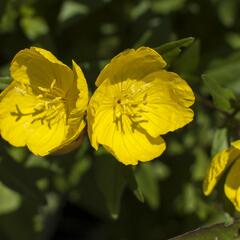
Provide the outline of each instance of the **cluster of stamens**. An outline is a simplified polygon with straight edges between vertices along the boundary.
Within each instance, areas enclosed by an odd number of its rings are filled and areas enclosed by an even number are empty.
[[[142,91],[138,91],[134,93],[130,92],[126,92],[122,91],[119,95],[115,97],[113,107],[114,115],[113,113],[114,119],[113,119],[117,126],[123,127],[122,126],[122,118],[123,116],[127,116],[132,123],[132,125],[135,125],[141,123],[139,122],[147,121],[142,117],[142,113],[147,112],[145,108],[144,107],[147,103],[147,93]]]
[[[20,120],[22,117],[27,116],[32,116],[32,123],[39,121],[43,124],[46,122],[47,123],[49,128],[51,128],[52,124],[54,124],[53,120],[60,116],[59,115],[60,111],[64,109],[65,103],[65,92],[61,89],[56,86],[56,80],[53,80],[52,84],[51,84],[50,88],[36,87],[35,91],[37,94],[36,98],[39,102],[34,106],[33,111],[25,113],[21,111],[19,106],[17,104],[16,107],[16,112],[12,112],[11,114],[12,116],[16,116],[16,121]],[[32,90],[31,86],[25,84],[24,89],[27,95],[28,94],[32,94],[33,90]]]

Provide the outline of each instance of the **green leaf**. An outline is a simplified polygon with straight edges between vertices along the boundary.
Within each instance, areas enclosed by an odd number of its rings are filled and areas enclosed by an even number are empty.
[[[235,0],[223,0],[219,2],[218,11],[219,18],[220,18],[222,22],[225,26],[230,27],[233,25],[234,25],[235,20],[237,16],[238,6],[238,2]]]
[[[161,54],[168,64],[181,53],[182,49],[181,48],[190,46],[193,43],[194,39],[193,37],[190,37],[186,38],[175,41],[170,42],[162,45],[154,49],[160,54]]]
[[[186,0],[160,0],[162,1],[154,0],[152,4],[152,10],[159,13],[166,14],[170,13],[172,11],[177,10],[184,6],[184,2],[185,4]]]
[[[239,233],[240,226],[240,222],[236,221],[235,223],[228,225],[223,224],[218,224],[203,228],[200,228],[177,237],[168,240],[239,240],[240,238],[240,231]]]
[[[221,129],[217,129],[215,132],[213,140],[211,152],[211,156],[213,156],[220,151],[227,148],[228,147],[227,130],[228,129],[225,128]]]
[[[223,58],[212,61],[212,62],[209,67],[205,73],[209,78],[216,79],[219,84],[223,84],[223,85],[232,89],[237,93],[240,94],[240,52],[238,51],[233,53],[228,56],[226,56]]]
[[[219,84],[215,78],[209,77],[210,76],[205,74],[201,76],[203,80],[205,85],[209,91],[213,99],[215,106],[220,109],[224,111],[229,112],[232,110],[231,103],[231,101],[235,100],[235,96],[232,90],[223,87]]]
[[[0,82],[2,83],[9,84],[11,80],[11,77],[9,76],[0,76]]]
[[[2,16],[1,15],[0,24],[0,32],[5,33],[13,32],[15,29],[16,21],[19,14],[17,9],[14,5],[15,3],[16,2],[8,0],[4,7],[3,5],[4,12]]]
[[[58,19],[60,23],[64,22],[77,15],[84,15],[88,14],[90,10],[89,9],[87,5],[72,1],[65,1],[62,6],[61,11],[60,11]]]
[[[183,52],[176,61],[173,66],[174,70],[176,70],[176,72],[187,73],[192,73],[197,70],[198,64],[199,66],[200,50],[200,44],[199,40],[196,40],[185,50]]]
[[[238,49],[239,51],[240,47],[240,34],[238,33],[237,33],[231,32],[233,33],[228,33],[226,36],[226,40],[231,47],[236,50]]]
[[[200,147],[195,147],[195,149],[193,151],[195,158],[195,160],[191,167],[191,169],[192,179],[195,181],[202,181],[206,173],[206,170],[209,164],[209,157],[205,150],[204,150]]]
[[[90,160],[86,157],[81,157],[83,158],[79,158],[78,161],[74,162],[72,165],[71,171],[70,171],[68,179],[67,178],[68,183],[70,186],[72,188],[78,184],[83,176],[89,169],[91,165],[91,164]]]
[[[184,185],[183,188],[182,194],[180,196],[177,200],[177,206],[179,210],[179,212],[186,214],[190,214],[194,212],[196,212],[197,208],[197,203],[198,199],[197,198],[196,189],[195,189],[193,184],[192,183],[188,183]]]
[[[143,203],[144,201],[144,197],[142,191],[138,185],[135,174],[135,169],[132,167],[127,167],[124,172],[125,172],[126,181],[127,181],[129,187],[133,192],[133,193],[139,201]]]
[[[23,17],[20,22],[20,24],[27,37],[31,40],[35,40],[41,36],[46,35],[49,31],[49,29],[47,23],[43,18],[36,16],[26,16],[28,17]]]
[[[39,239],[38,232],[37,234],[34,230],[33,221],[34,221],[34,217],[37,213],[42,211],[42,209],[40,210],[37,205],[33,202],[31,198],[27,199],[28,198],[22,198],[22,203],[20,207],[15,211],[12,212],[8,214],[2,215],[0,217],[0,233],[1,239],[13,240],[20,239]]]
[[[7,214],[14,211],[18,209],[21,203],[21,196],[16,192],[12,190],[7,187],[2,183],[0,181],[0,215],[5,214]]]
[[[46,203],[45,198],[43,194],[37,187],[35,183],[37,174],[38,172],[35,171],[35,169],[28,169],[26,168],[21,164],[12,160],[10,157],[7,160],[5,156],[5,158],[0,160],[0,179],[5,185],[9,187],[15,191],[20,193],[40,204],[44,204]],[[41,176],[42,178],[42,174],[41,172]]]
[[[119,214],[121,198],[123,193],[123,191],[127,183],[125,177],[125,173],[124,173],[126,166],[123,165],[111,156],[106,154],[107,155],[102,155],[97,157],[95,164],[95,175],[97,184],[105,199],[106,203],[106,205],[113,219],[117,219]]]
[[[154,209],[158,208],[160,200],[159,188],[158,183],[158,179],[156,174],[154,165],[152,164],[144,163],[146,164],[142,164],[137,168],[136,173],[136,177],[137,183],[142,192],[144,197],[150,206],[150,207]]]

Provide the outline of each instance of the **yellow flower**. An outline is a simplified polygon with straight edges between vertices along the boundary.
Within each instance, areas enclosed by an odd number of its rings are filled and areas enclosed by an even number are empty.
[[[236,210],[240,211],[240,179],[239,175],[240,165],[240,140],[232,142],[230,147],[221,151],[214,156],[211,163],[206,176],[204,180],[203,186],[203,190],[205,195],[209,195],[213,190],[218,181],[226,169],[230,168],[225,181],[224,188],[225,193],[227,197],[235,206]]]
[[[124,51],[111,60],[111,61],[101,72],[96,82],[97,88],[90,101],[88,108],[88,132],[92,146],[97,150],[100,143],[121,162],[127,165],[130,164],[135,165],[140,161],[148,161],[161,155],[165,148],[165,141],[159,136],[182,127],[193,120],[193,112],[189,107],[194,103],[194,96],[192,91],[188,84],[176,74],[163,69],[166,65],[165,61],[157,52],[150,48],[142,47],[136,50],[132,49]]]
[[[42,156],[68,147],[71,143],[75,143],[79,136],[85,126],[84,115],[87,108],[88,98],[88,92],[86,80],[79,66],[73,61],[73,68],[72,70],[60,61],[48,51],[40,48],[31,47],[33,48],[23,50],[17,53],[11,64],[10,70],[13,81],[0,95],[0,135],[11,144],[18,147],[23,146],[27,146],[34,154]]]

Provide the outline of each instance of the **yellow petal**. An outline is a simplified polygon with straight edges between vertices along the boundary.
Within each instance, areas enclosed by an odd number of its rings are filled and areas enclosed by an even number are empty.
[[[232,146],[240,150],[240,140],[235,140],[237,141],[231,142],[231,146]]]
[[[91,98],[88,106],[87,113],[88,119],[87,117],[88,125],[88,135],[92,146],[97,150],[98,148],[98,143],[96,137],[98,134],[96,130],[94,129],[96,123],[99,123],[99,129],[100,131],[104,131],[104,127],[100,127],[106,121],[110,121],[106,124],[111,123],[113,123],[113,117],[112,112],[113,108],[112,104],[112,100],[114,92],[114,88],[110,86],[109,85],[108,81],[106,81],[102,83],[100,87],[98,87]],[[105,113],[107,113],[107,116],[104,116]]]
[[[73,74],[70,68],[57,59],[48,51],[43,49],[37,48],[31,48],[22,50],[16,54],[13,60],[12,60],[10,69],[11,75],[15,81],[18,81],[24,84],[29,84],[34,87],[34,86],[38,87],[40,86],[45,88],[49,88],[54,80],[56,81],[56,86],[61,89],[67,91],[72,84],[73,78]]]
[[[83,113],[82,115],[78,113],[75,117],[71,116],[69,116],[73,118],[71,119],[70,117],[68,120],[68,124],[65,123],[65,127],[67,130],[66,134],[64,137],[64,138],[60,144],[51,150],[51,152],[61,151],[63,148],[66,149],[74,149],[74,147],[73,146],[80,145],[81,141],[76,142],[80,135],[83,131],[86,125]],[[72,146],[70,146],[71,144]]]
[[[83,142],[84,135],[84,131],[82,131],[80,135],[75,139],[71,141],[70,141],[66,144],[65,145],[61,144],[61,146],[57,148],[52,150],[53,155],[61,155],[66,154],[73,151],[79,147]]]
[[[31,152],[32,152],[36,155],[43,156],[50,154],[51,151],[62,145],[62,143],[65,139],[68,130],[68,126],[66,126],[64,115],[63,117],[60,113],[58,120],[54,120],[58,122],[51,126],[51,128],[46,124],[41,124],[41,122],[35,122],[34,126],[33,127],[34,131],[29,136],[26,143]]]
[[[31,124],[32,120],[33,120],[31,115],[27,115],[21,118],[21,114],[32,112],[33,107],[37,104],[37,100],[34,96],[26,95],[25,91],[21,87],[19,83],[13,82],[1,93],[0,98],[0,133],[3,138],[10,143],[15,146],[25,146],[27,137],[32,133]]]
[[[124,51],[112,59],[110,63],[106,65],[99,75],[95,84],[98,86],[106,79],[110,79],[112,83],[122,81],[128,78],[135,79],[141,79],[150,73],[157,71],[165,67],[167,63],[163,59],[157,52],[150,48],[146,47],[141,47],[136,50],[132,49]]]
[[[60,61],[49,51],[41,48],[35,47],[31,47],[30,50],[35,51],[37,52],[49,61],[56,64],[62,65],[66,67],[68,67]]]
[[[74,88],[78,90],[79,94],[78,93],[78,98],[76,104],[76,108],[80,109],[83,111],[85,111],[87,109],[88,99],[88,88],[86,80],[84,75],[80,67],[73,61],[72,60],[73,68],[74,78],[74,82],[76,82],[76,87],[74,84]],[[75,89],[71,89],[71,92],[75,91],[73,90]]]
[[[165,142],[161,137],[153,138],[146,133],[139,129],[132,129],[131,122],[126,116],[122,116],[122,124],[123,130],[120,123],[118,126],[113,122],[113,111],[107,110],[103,111],[97,115],[93,126],[94,138],[98,144],[101,144],[121,162],[126,165],[136,165],[140,161],[144,162],[152,160],[157,157],[160,156],[165,149]]]
[[[227,175],[226,181],[225,182],[224,189],[225,193],[228,198],[234,205],[237,211],[240,211],[240,179],[239,175],[240,165],[240,158],[233,163],[233,165]]]
[[[189,108],[194,102],[195,98],[193,93],[191,89],[186,82],[182,79],[177,74],[163,70],[155,72],[145,77],[142,81],[145,81],[148,88],[146,91],[146,104],[142,106],[143,113],[142,114],[142,118],[146,120],[139,124],[150,134],[150,135],[154,137],[168,133],[169,131],[173,131],[184,126],[192,121],[194,115],[193,111]]]
[[[85,111],[87,110],[88,98],[88,88],[86,80],[82,71],[80,67],[73,61],[72,60],[74,79],[73,84],[70,88],[68,92],[66,97],[69,111],[68,114],[68,119],[67,123],[68,127],[68,131],[66,136],[65,139],[60,146],[55,149],[52,150],[52,152],[59,151],[57,152],[62,151],[62,148],[65,148],[70,149],[70,148],[69,144],[73,143],[73,146],[77,145],[75,140],[78,139],[79,136],[85,127],[86,126],[85,119]],[[81,141],[78,141],[78,145],[79,143]]]
[[[205,195],[209,195],[212,191],[225,170],[229,167],[228,166],[240,156],[240,151],[233,147],[231,147],[229,148],[224,150],[216,154],[212,160],[209,168],[204,180],[203,186],[203,190]]]

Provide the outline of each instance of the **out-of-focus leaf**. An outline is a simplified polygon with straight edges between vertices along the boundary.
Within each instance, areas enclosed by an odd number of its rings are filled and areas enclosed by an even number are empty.
[[[61,203],[61,201],[60,196],[54,193],[50,193],[46,195],[47,203],[44,207],[43,206],[40,210],[37,215],[34,216],[34,228],[36,232],[41,232],[42,238],[40,239],[50,239],[55,229],[58,217],[57,212]]]
[[[30,16],[22,18],[20,23],[22,28],[26,35],[30,40],[35,40],[41,36],[42,36],[48,33],[49,29],[47,24],[45,20],[43,18],[36,16]]]
[[[230,46],[234,49],[238,49],[239,51],[240,47],[240,34],[236,33],[229,33],[228,35],[227,33],[226,40]]]
[[[150,1],[140,1],[139,4],[134,7],[131,12],[131,17],[134,21],[135,20],[138,18],[147,11],[150,7],[151,6]]]
[[[16,161],[19,161],[20,162],[26,159],[27,153],[26,148],[18,148],[9,146],[6,150],[11,157]]]
[[[174,61],[174,65],[173,67],[177,72],[186,73],[193,73],[197,68],[199,64],[200,52],[200,44],[199,40],[196,40],[190,45],[188,47],[179,57],[175,63]]]
[[[197,200],[196,189],[195,189],[193,184],[191,183],[187,183],[184,187],[182,193],[177,200],[177,205],[179,212],[186,214],[189,214],[195,212],[197,207]]]
[[[209,91],[213,99],[215,106],[220,109],[224,111],[229,112],[232,110],[231,103],[231,101],[235,100],[235,96],[232,90],[223,87],[218,83],[216,79],[211,76],[204,74],[203,76],[202,74],[203,81],[205,85]]]
[[[136,177],[137,183],[142,192],[144,197],[150,206],[151,207],[154,209],[158,208],[160,200],[159,188],[158,183],[158,179],[154,171],[154,165],[146,163],[145,164],[141,164],[136,171]]]
[[[14,0],[8,0],[10,1],[6,1],[6,3],[4,7],[4,13],[1,18],[0,21],[0,32],[7,33],[12,32],[14,30],[15,26],[16,20],[19,14],[16,8],[15,4],[16,4]]]
[[[219,84],[223,84],[223,85],[232,89],[237,93],[240,93],[240,52],[238,51],[239,52],[235,52],[229,56],[222,58],[216,60],[211,63],[205,74],[208,78],[215,79]]]
[[[109,155],[101,155],[96,159],[95,166],[95,172],[96,180],[97,184],[105,199],[107,207],[113,219],[116,219],[118,216],[120,208],[121,196],[122,198],[123,191],[127,183],[124,174],[124,168],[125,166],[120,163],[111,156]]]
[[[0,77],[0,82],[2,83],[9,84],[11,80],[11,77],[7,76],[3,76],[5,77]]]
[[[0,217],[0,233],[1,239],[8,240],[24,239],[28,240],[33,239],[39,239],[38,233],[34,232],[33,220],[35,213],[36,215],[38,210],[36,204],[34,204],[31,198],[28,199],[23,197],[21,206],[15,211],[8,214],[2,215]]]
[[[27,197],[30,198],[36,202],[41,204],[45,204],[45,198],[43,194],[37,187],[35,183],[36,179],[35,180],[36,174],[37,173],[35,173],[31,175],[31,169],[27,169],[23,167],[20,163],[13,161],[10,157],[7,159],[1,159],[0,164],[0,180],[7,186],[18,192],[23,194]]]
[[[95,175],[96,175],[95,171],[97,170],[95,165],[93,164],[91,168],[83,175],[78,187],[69,193],[70,201],[73,202],[78,205],[82,208],[86,209],[91,214],[100,218],[106,218],[110,216],[109,211],[106,203],[106,199],[104,195],[97,184]],[[98,158],[93,160],[95,164],[95,160],[98,160]]]
[[[63,170],[54,162],[50,161],[45,157],[36,156],[32,154],[30,154],[27,159],[25,163],[26,167],[31,168],[38,168],[47,169],[47,170],[55,173],[59,173]]]
[[[134,194],[140,202],[144,202],[144,197],[142,192],[138,185],[135,174],[135,169],[134,169],[131,167],[126,167],[125,172],[124,170],[125,174],[126,180],[130,189],[132,190]]]
[[[219,224],[203,228],[200,228],[193,231],[177,237],[169,239],[170,240],[239,240],[240,238],[239,227],[240,229],[240,222],[238,221],[233,224],[227,225],[223,224]]]
[[[231,27],[234,23],[237,15],[238,7],[238,1],[234,0],[221,0],[223,1],[219,1],[218,12],[218,14],[222,22],[225,26]]]
[[[160,54],[161,54],[168,64],[181,53],[181,48],[190,46],[193,43],[194,39],[195,38],[189,37],[187,38],[186,38],[175,41],[170,42],[162,45],[154,49]]]
[[[77,15],[85,15],[89,13],[89,9],[87,5],[80,3],[72,1],[64,1],[63,5],[62,6],[61,11],[60,11],[58,19],[61,23],[68,20],[73,17]]]
[[[209,157],[203,149],[199,147],[197,147],[193,150],[195,157],[195,161],[192,166],[191,168],[192,178],[195,181],[201,181],[204,177],[206,173],[206,170],[208,166],[209,162]]]
[[[179,9],[183,6],[186,0],[154,0],[152,4],[152,10],[159,13],[167,14],[172,11]]]
[[[213,156],[220,151],[227,148],[228,147],[227,130],[228,129],[225,128],[221,129],[217,129],[215,132],[213,140],[211,152],[211,156]]]
[[[21,203],[21,196],[17,193],[5,186],[0,181],[0,215],[5,214],[7,214],[14,211],[19,208],[19,207]]]
[[[73,187],[75,186],[79,183],[81,178],[82,178],[83,174],[89,169],[91,164],[90,160],[86,157],[80,159],[73,164],[71,170],[69,174],[68,183],[71,186],[69,187]]]

